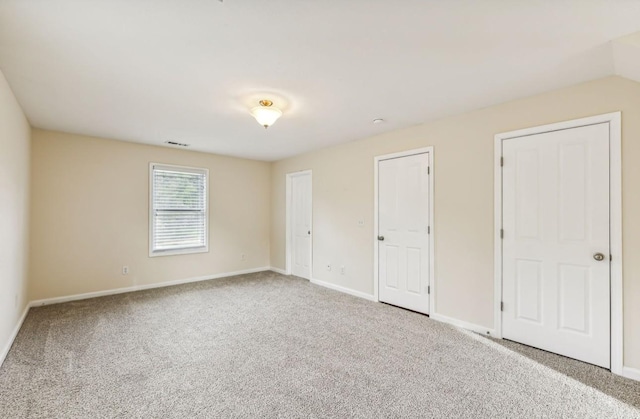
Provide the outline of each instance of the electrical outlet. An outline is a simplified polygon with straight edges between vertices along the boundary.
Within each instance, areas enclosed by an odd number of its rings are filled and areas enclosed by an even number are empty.
[[[247,254],[243,253],[241,255],[241,261],[246,261],[246,255]]]
[[[129,273],[129,267],[127,266],[123,266],[122,269],[122,275],[128,275]]]
[[[341,266],[340,269],[340,273],[341,275],[345,275],[346,271],[345,266]]]
[[[363,227],[365,223],[364,220],[360,219],[362,220],[358,220],[358,225],[359,227]]]
[[[332,270],[331,265],[332,264],[327,264],[326,267],[327,271],[331,271]]]

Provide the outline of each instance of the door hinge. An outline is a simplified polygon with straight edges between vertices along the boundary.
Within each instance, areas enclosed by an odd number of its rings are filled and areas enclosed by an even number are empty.
[[[504,237],[504,231],[502,228],[500,231],[500,238],[503,239]]]
[[[428,226],[427,231],[429,235],[430,233],[430,226]]]
[[[428,287],[428,294],[430,294],[430,284]]]
[[[500,310],[501,312],[504,311],[504,303],[502,302],[500,302]]]
[[[500,157],[500,166],[503,167],[504,165],[504,157]]]
[[[427,173],[429,176],[430,172],[430,167],[428,167],[427,169]]]

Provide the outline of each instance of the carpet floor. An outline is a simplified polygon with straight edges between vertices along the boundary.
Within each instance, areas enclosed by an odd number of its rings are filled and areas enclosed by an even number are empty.
[[[640,418],[640,411],[633,406],[634,397],[617,398],[535,361],[489,339],[431,320],[426,316],[338,293],[296,278],[267,272],[35,308],[31,310],[0,372],[0,418],[83,418],[160,417],[164,418],[265,417],[319,417],[576,418]],[[634,383],[620,391],[639,391]]]
[[[611,373],[609,370],[549,352],[506,340],[491,339],[495,342],[503,346],[521,354],[535,361],[561,373],[567,376],[639,409],[640,409],[640,382],[628,379]]]

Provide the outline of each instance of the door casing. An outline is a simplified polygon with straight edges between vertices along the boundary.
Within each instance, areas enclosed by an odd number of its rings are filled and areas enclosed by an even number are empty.
[[[610,154],[609,168],[610,175],[610,251],[612,256],[610,276],[611,290],[611,372],[622,376],[623,370],[623,288],[622,265],[622,221],[621,154],[621,112],[606,114],[497,134],[494,140],[494,247],[494,319],[495,337],[502,338],[502,317],[501,313],[502,291],[502,271],[503,267],[501,230],[502,226],[502,145],[504,140],[516,140],[521,137],[603,123],[608,123],[610,136],[609,140]]]
[[[405,157],[417,154],[427,153],[430,173],[429,180],[429,220],[430,234],[428,235],[429,243],[429,255],[430,261],[429,284],[430,288],[429,301],[429,314],[435,313],[435,285],[434,274],[435,270],[434,251],[434,234],[435,236],[434,220],[434,146],[427,147],[403,151],[374,157],[374,225],[373,232],[374,262],[374,282],[374,300],[379,302],[379,286],[378,282],[379,278],[379,248],[378,243],[379,217],[378,198],[379,200],[378,164],[382,160]]]
[[[286,256],[286,275],[292,275],[292,263],[293,241],[292,236],[293,232],[292,221],[292,189],[293,185],[292,178],[299,176],[309,176],[311,185],[311,228],[311,242],[309,251],[310,271],[310,276],[309,280],[313,280],[313,237],[314,233],[313,228],[313,181],[312,170],[303,170],[286,174]]]

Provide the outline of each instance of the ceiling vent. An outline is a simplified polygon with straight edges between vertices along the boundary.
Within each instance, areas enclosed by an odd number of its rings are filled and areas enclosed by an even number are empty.
[[[190,144],[181,143],[173,141],[165,141],[165,143],[170,145],[182,147],[188,147],[189,145]]]

